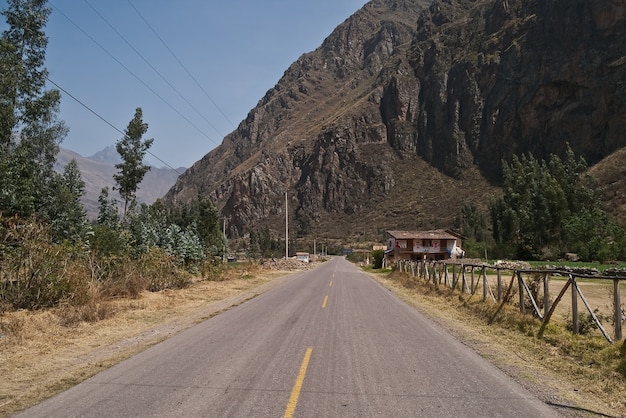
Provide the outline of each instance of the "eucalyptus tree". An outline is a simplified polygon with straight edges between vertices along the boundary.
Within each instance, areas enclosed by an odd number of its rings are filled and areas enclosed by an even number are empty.
[[[74,243],[86,241],[91,230],[90,225],[87,219],[87,214],[80,200],[85,192],[85,184],[83,180],[76,160],[72,159],[65,167],[62,175],[57,175],[56,186],[57,192],[53,197],[53,202],[47,209],[47,217],[50,221],[56,239],[62,241],[68,241]]]
[[[135,200],[137,190],[146,173],[150,170],[150,166],[144,164],[143,161],[146,153],[153,143],[153,139],[142,140],[143,136],[148,131],[148,124],[143,122],[142,109],[137,107],[134,117],[128,124],[124,137],[119,140],[116,144],[116,149],[123,161],[115,166],[119,172],[113,176],[118,186],[117,189],[124,202],[123,216],[125,218],[130,203]]]
[[[98,198],[99,208],[97,220],[97,224],[100,225],[105,226],[114,230],[119,230],[121,226],[118,211],[117,201],[109,195],[109,187],[105,186],[101,191]]]
[[[0,192],[0,211],[5,215],[29,216],[34,214],[43,215],[43,209],[50,205],[56,192],[55,174],[53,168],[59,144],[68,132],[64,123],[57,118],[60,100],[59,90],[46,90],[47,71],[44,65],[47,40],[44,29],[51,11],[46,0],[6,0],[6,9],[0,13],[6,18],[7,28],[0,36],[0,69],[2,73],[0,80],[0,171],[4,175]]]

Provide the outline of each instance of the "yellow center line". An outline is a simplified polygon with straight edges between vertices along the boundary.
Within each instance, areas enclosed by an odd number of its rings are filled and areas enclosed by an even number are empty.
[[[308,347],[306,351],[304,358],[301,365],[300,370],[290,396],[284,415],[284,418],[291,418],[295,412],[297,404],[305,376],[308,366],[312,351],[312,347]]]
[[[332,287],[333,281],[331,280],[329,284],[330,287]]]
[[[327,304],[328,299],[328,295],[326,295],[323,301],[322,308],[325,308]]]

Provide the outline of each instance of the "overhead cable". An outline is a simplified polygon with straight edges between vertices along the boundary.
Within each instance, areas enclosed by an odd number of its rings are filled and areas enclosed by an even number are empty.
[[[171,109],[198,131],[201,134],[216,145],[220,145],[216,141],[203,131],[171,104],[160,95],[131,70],[119,60],[110,52],[99,43],[77,24],[73,20],[52,3],[52,7],[62,15],[80,31],[89,39],[93,42],[123,68],[138,81]]]
[[[183,100],[203,119],[222,137],[225,136],[191,103],[176,88],[145,58],[143,54],[132,45],[104,16],[87,0],[83,1],[108,25],[144,62],[173,90],[177,93],[179,97]]]
[[[133,4],[131,0],[127,0],[130,5],[141,18],[163,45],[170,53],[179,64],[185,71],[198,87],[218,110],[226,120],[230,123],[233,128],[236,128],[235,124],[234,124],[211,97],[197,80],[166,43],[140,12]]]
[[[123,137],[127,137],[126,133],[119,129],[95,111],[73,95],[58,84],[46,76],[46,80],[86,109],[116,131],[123,135]],[[175,168],[148,150],[146,152],[153,157],[180,175],[182,174]]]

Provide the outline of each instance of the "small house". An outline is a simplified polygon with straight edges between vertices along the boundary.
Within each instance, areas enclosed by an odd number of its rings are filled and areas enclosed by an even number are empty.
[[[452,231],[448,230],[430,230],[428,231],[387,231],[387,249],[385,253],[385,258],[386,264],[396,262],[399,260],[442,260],[452,258],[459,258],[463,257],[464,253],[461,246],[463,236]]]

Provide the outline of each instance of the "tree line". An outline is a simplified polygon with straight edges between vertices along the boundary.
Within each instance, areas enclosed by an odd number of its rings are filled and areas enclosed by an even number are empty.
[[[90,285],[107,294],[135,294],[146,287],[152,290],[185,285],[189,280],[189,272],[207,274],[224,251],[225,245],[219,226],[220,212],[207,200],[199,197],[189,204],[171,208],[159,202],[153,205],[137,204],[136,193],[143,178],[150,168],[142,162],[154,140],[143,138],[148,130],[141,108],[137,108],[122,137],[115,144],[122,161],[116,165],[115,187],[122,199],[121,212],[107,187],[99,195],[99,213],[96,222],[89,222],[81,201],[85,187],[77,162],[72,160],[61,173],[55,172],[54,166],[59,146],[69,130],[58,117],[61,96],[58,90],[46,88],[48,72],[44,65],[47,39],[44,29],[51,11],[46,0],[8,0],[2,13],[9,27],[0,35],[0,171],[2,178],[0,193],[0,309],[36,308],[63,303],[85,303]]]
[[[513,157],[511,162],[503,161],[503,194],[489,203],[488,214],[481,213],[474,205],[467,204],[462,207],[455,224],[456,228],[471,239],[467,245],[474,246],[474,255],[481,256],[487,247],[494,257],[528,260],[554,260],[574,252],[582,261],[626,260],[626,231],[608,216],[601,206],[602,191],[591,176],[586,175],[588,166],[582,157],[577,158],[568,144],[563,158],[552,154],[547,161],[528,154]],[[487,231],[489,225],[490,220],[491,234]]]

